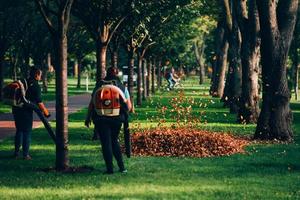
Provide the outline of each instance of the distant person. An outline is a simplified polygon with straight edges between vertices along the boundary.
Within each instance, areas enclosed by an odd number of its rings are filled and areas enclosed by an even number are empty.
[[[92,94],[92,98],[89,105],[87,117],[85,121],[85,126],[89,127],[92,120],[95,126],[95,130],[99,136],[101,141],[103,157],[106,165],[106,169],[105,174],[114,174],[113,163],[113,155],[117,162],[120,172],[125,173],[127,172],[126,168],[125,168],[118,138],[122,124],[126,118],[129,110],[131,110],[131,102],[129,96],[120,80],[117,75],[118,73],[118,69],[114,67],[110,67],[107,71],[107,74],[104,80],[97,83],[94,89]]]
[[[171,68],[166,69],[165,77],[166,81],[167,79],[168,85],[167,89],[170,90],[174,89],[174,88],[178,83],[178,77],[176,76],[174,68],[173,67]]]
[[[14,117],[16,129],[15,141],[15,146],[14,157],[17,158],[19,157],[20,148],[22,145],[23,155],[24,160],[30,160],[32,159],[29,153],[31,139],[31,135],[33,122],[33,110],[29,108],[25,107],[16,107],[12,107],[12,112]],[[43,113],[45,117],[49,117],[50,115],[48,111],[44,105],[42,101],[41,94],[41,89],[38,83],[41,79],[42,75],[42,71],[35,67],[30,68],[30,75],[28,79],[21,80],[27,83],[22,83],[27,85],[29,85],[25,95],[26,99],[32,103],[37,105]]]

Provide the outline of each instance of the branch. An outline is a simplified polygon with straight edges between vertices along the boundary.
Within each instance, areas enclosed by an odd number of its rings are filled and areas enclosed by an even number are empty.
[[[49,15],[48,17],[44,8],[46,7],[44,3],[40,0],[35,0],[36,4],[37,5],[40,12],[49,30],[51,34],[55,34],[56,32],[55,28],[54,28],[52,23],[50,19],[49,20]]]
[[[65,4],[64,9],[65,23],[64,21],[65,25],[68,25],[70,20],[70,14],[73,2],[75,1],[73,0],[67,0]]]
[[[107,43],[109,43],[114,34],[123,21],[126,19],[127,15],[123,17],[119,20],[119,21],[114,28],[114,30],[110,32],[110,33]]]
[[[148,44],[147,44],[143,50],[142,49],[141,57],[145,57],[144,56],[146,52],[149,47],[156,43],[157,42],[152,42]]]
[[[223,0],[224,7],[225,11],[227,26],[230,31],[232,31],[233,22],[232,21],[232,16],[230,7],[229,0]]]

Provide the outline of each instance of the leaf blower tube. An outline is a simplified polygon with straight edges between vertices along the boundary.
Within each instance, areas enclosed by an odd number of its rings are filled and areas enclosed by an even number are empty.
[[[27,100],[24,101],[24,106],[33,110],[38,116],[44,125],[48,133],[53,140],[56,145],[56,137],[51,127],[51,126],[48,121],[43,114],[37,105],[34,104]]]

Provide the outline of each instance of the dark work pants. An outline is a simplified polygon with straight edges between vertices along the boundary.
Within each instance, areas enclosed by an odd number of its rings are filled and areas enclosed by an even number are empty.
[[[22,131],[18,130],[16,131],[15,140],[15,154],[16,156],[19,152],[21,144],[22,144],[23,156],[25,157],[29,155],[29,151],[31,136],[31,131]]]
[[[95,127],[100,137],[100,139],[102,147],[102,151],[106,166],[107,170],[107,172],[113,172],[113,158],[113,154],[121,171],[125,169],[124,165],[121,151],[118,139],[119,134],[121,127],[122,124],[120,120],[112,119],[101,119],[95,123]]]

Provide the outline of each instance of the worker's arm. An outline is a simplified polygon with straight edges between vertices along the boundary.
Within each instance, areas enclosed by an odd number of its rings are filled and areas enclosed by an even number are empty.
[[[47,118],[51,116],[48,110],[45,106],[43,102],[40,102],[39,104],[38,102],[38,106],[40,110],[41,110],[45,117],[47,117]]]

